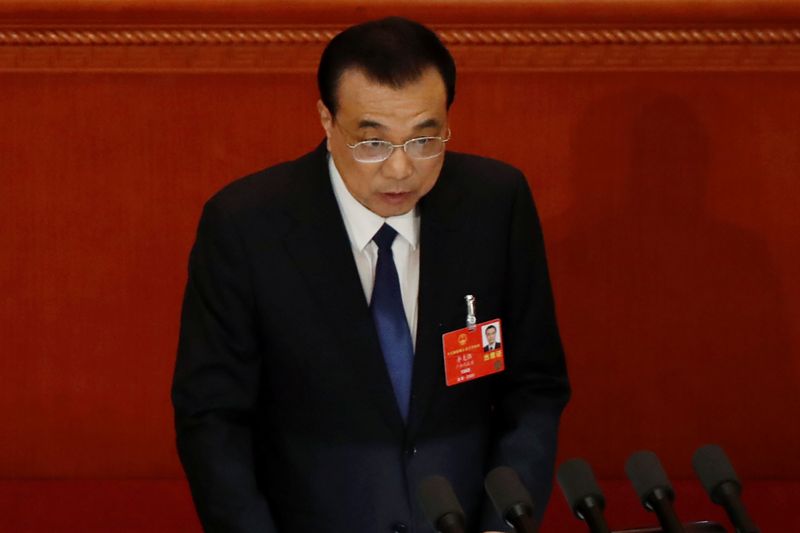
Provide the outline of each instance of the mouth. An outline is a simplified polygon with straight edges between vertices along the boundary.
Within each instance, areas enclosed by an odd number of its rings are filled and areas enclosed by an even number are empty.
[[[386,201],[390,203],[401,203],[408,199],[411,195],[411,192],[385,192],[380,194],[384,199]]]

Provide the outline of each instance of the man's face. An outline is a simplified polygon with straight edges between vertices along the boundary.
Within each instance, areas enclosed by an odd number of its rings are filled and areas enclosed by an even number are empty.
[[[487,344],[491,345],[495,343],[496,335],[496,331],[494,328],[490,327],[491,328],[487,328],[486,332]]]
[[[369,79],[356,69],[346,70],[340,78],[337,91],[338,109],[334,118],[322,102],[318,102],[318,109],[328,142],[328,148],[348,190],[360,203],[379,216],[386,217],[403,214],[414,208],[417,203],[435,185],[443,163],[444,154],[430,159],[418,160],[409,158],[402,148],[396,148],[387,160],[377,163],[363,163],[355,160],[348,146],[364,140],[381,139],[399,145],[412,138],[427,136],[447,136],[447,123],[446,90],[443,80],[435,69],[429,68],[418,80],[398,89],[382,85]]]

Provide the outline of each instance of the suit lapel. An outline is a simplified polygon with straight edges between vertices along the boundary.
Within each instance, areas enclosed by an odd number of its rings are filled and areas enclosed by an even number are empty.
[[[298,165],[294,181],[295,189],[289,195],[290,201],[286,208],[297,223],[286,236],[285,244],[290,255],[308,283],[309,290],[341,344],[344,358],[352,367],[353,375],[359,376],[361,386],[365,388],[383,414],[384,419],[401,435],[403,428],[403,421],[395,401],[392,385],[382,355],[372,319],[358,274],[347,233],[330,182],[326,151],[323,145]]]
[[[471,242],[468,217],[464,210],[464,193],[446,160],[437,184],[421,202],[420,271],[418,330],[412,387],[412,403],[409,424],[411,430],[418,426],[428,409],[433,392],[445,383],[441,334],[450,326],[455,313],[461,311],[466,318],[466,305],[459,289],[463,284]],[[463,321],[456,327],[464,327]]]

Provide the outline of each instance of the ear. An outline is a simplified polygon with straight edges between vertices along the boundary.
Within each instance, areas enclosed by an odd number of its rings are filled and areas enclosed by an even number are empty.
[[[325,132],[329,142],[332,133],[333,125],[333,116],[325,105],[321,100],[317,100],[317,108],[320,118],[321,124]]]

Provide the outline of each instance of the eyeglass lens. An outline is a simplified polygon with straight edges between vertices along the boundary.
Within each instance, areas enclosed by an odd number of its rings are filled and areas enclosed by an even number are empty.
[[[440,155],[444,149],[444,143],[442,139],[435,137],[421,137],[423,138],[411,139],[404,144],[405,150],[408,156],[415,159],[427,159]],[[374,140],[357,143],[353,149],[353,155],[357,160],[373,162],[385,160],[389,157],[394,149],[393,145],[387,141]]]

